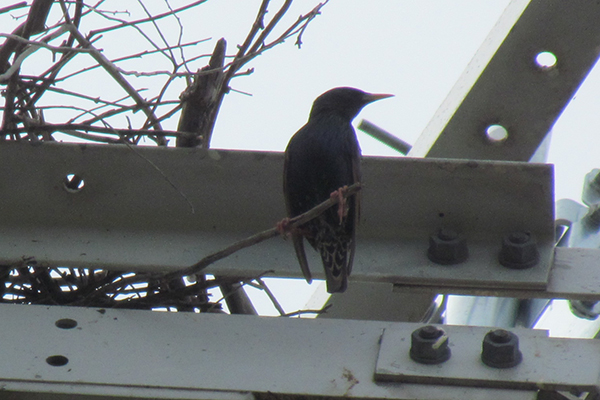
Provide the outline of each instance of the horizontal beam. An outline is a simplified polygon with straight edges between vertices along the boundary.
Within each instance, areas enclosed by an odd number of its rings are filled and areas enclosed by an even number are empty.
[[[399,292],[457,294],[483,296],[512,297],[519,298],[543,298],[552,299],[556,298],[600,301],[600,277],[598,273],[598,261],[600,257],[600,249],[556,247],[555,253],[550,270],[547,287],[540,290],[533,289],[490,287],[461,287],[449,285],[432,285],[425,283],[412,284],[408,283],[398,283],[394,285],[394,291]]]
[[[524,391],[375,382],[374,377],[382,332],[400,328],[415,329],[420,325],[365,321],[275,318],[215,314],[163,313],[150,311],[13,305],[0,305],[0,318],[11,323],[0,324],[0,335],[5,338],[16,338],[1,348],[0,383],[4,393],[14,391],[43,393],[96,394],[161,398],[205,398],[207,393],[214,392],[215,398],[241,398],[247,392],[315,396],[384,399],[448,399],[535,400],[535,391]],[[586,370],[589,366],[582,363],[579,367]]]
[[[7,210],[0,221],[0,262],[9,265],[32,264],[54,266],[70,266],[135,271],[167,271],[183,268],[250,235],[272,227],[284,216],[284,203],[281,191],[283,153],[224,151],[193,149],[61,144],[0,143],[0,209]],[[546,286],[554,240],[553,170],[551,165],[505,162],[367,157],[363,160],[362,218],[359,228],[353,278],[357,280],[447,285],[542,289]],[[277,276],[300,277],[300,271],[290,242],[275,238],[244,250],[210,267],[207,271],[215,274],[253,277],[272,269]],[[536,236],[541,257],[538,266],[525,270],[511,270],[499,265],[498,256],[503,235],[526,230]],[[466,238],[470,256],[465,262],[449,267],[435,264],[426,257],[430,236],[442,228],[455,230]],[[324,275],[315,251],[309,250],[309,261],[317,279]],[[71,174],[83,180],[83,186],[79,191],[77,179],[65,180]]]

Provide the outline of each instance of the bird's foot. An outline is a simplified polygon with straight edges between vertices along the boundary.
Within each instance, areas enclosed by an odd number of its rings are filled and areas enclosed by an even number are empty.
[[[335,191],[330,194],[330,198],[337,198],[339,202],[338,203],[338,216],[340,221],[340,225],[342,224],[344,217],[346,217],[348,213],[348,209],[346,199],[344,196],[348,189],[348,185],[344,185],[346,186],[341,187]]]
[[[276,228],[280,235],[285,239],[289,236],[291,229],[290,220],[291,219],[286,217],[280,221],[276,224]]]

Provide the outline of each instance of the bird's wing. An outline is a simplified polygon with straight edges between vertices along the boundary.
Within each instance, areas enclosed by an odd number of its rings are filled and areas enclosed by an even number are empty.
[[[350,275],[352,269],[355,252],[355,246],[356,242],[355,237],[356,228],[359,222],[360,218],[361,190],[354,195],[354,200],[353,204],[354,210],[353,216],[354,220],[350,222],[351,226],[351,242],[348,251],[347,273]],[[352,157],[352,168],[353,182],[361,182],[361,151],[357,144],[356,152]]]
[[[292,239],[295,251],[304,277],[309,284],[312,282],[312,276],[308,264],[304,248],[303,236],[300,233],[292,231]],[[292,208],[287,179],[288,173],[287,173],[289,161],[289,155],[286,151],[284,162],[283,187],[286,210],[288,217],[292,217]]]

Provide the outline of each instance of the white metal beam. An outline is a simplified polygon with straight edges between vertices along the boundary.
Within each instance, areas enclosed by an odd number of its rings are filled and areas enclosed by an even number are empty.
[[[584,0],[565,1],[561,0],[514,0],[510,4],[411,150],[409,156],[528,161],[532,156],[589,72],[596,62],[600,49],[600,4]],[[506,128],[508,135],[505,141],[495,142],[486,139],[485,128],[493,124],[500,124]],[[556,65],[551,68],[542,68],[535,63],[536,56],[541,52],[552,52],[556,57]]]
[[[383,330],[401,326],[411,330],[420,325],[368,321],[297,319],[211,314],[176,313],[110,309],[106,310],[64,307],[0,305],[0,316],[5,323],[0,324],[0,336],[11,339],[9,345],[3,346],[0,367],[0,384],[4,392],[63,393],[67,399],[70,393],[159,398],[204,398],[213,390],[215,398],[243,398],[247,392],[314,396],[383,399],[444,399],[535,400],[535,392],[376,382],[374,376]],[[58,366],[47,363],[50,356],[62,356],[66,364]],[[77,325],[69,330],[58,327],[74,325],[60,323],[66,319],[74,321]]]
[[[0,147],[0,208],[6,211],[0,221],[0,261],[5,265],[29,264],[113,269],[166,271],[189,266],[202,258],[254,233],[273,227],[284,215],[281,182],[283,159],[282,153],[247,152],[90,145],[4,143]],[[366,157],[363,162],[365,183],[362,192],[362,214],[353,277],[358,280],[401,283],[412,282],[465,286],[516,287],[542,289],[546,286],[554,239],[553,171],[551,166],[539,164],[473,161]],[[212,266],[206,272],[252,277],[273,269],[278,276],[299,276],[300,271],[290,243],[277,238],[244,250]],[[529,231],[536,237],[541,257],[540,263],[533,268],[516,271],[500,266],[498,256],[503,235],[516,231]],[[448,267],[435,264],[426,257],[430,236],[442,228],[452,229],[466,236],[470,256],[465,262]],[[62,183],[69,173],[83,178],[84,187],[78,192],[67,191]],[[324,275],[316,253],[310,251],[315,277]],[[188,200],[194,205],[195,213],[191,213]]]

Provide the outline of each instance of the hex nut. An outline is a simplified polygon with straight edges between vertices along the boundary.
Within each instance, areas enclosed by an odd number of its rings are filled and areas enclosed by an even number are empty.
[[[435,263],[443,265],[451,265],[460,263],[466,261],[468,257],[468,250],[466,240],[463,236],[450,229],[440,229],[435,235],[431,235],[429,239],[429,247],[427,253],[428,259]]]
[[[499,260],[500,264],[508,268],[515,269],[526,269],[534,266],[539,263],[540,256],[536,241],[533,235],[528,232],[513,232],[503,237],[501,250],[499,256]]]
[[[443,329],[432,325],[427,325],[412,332],[411,337],[410,357],[415,361],[422,364],[439,364],[448,360],[451,356],[451,352],[449,345],[448,337]]]
[[[501,329],[497,329],[491,331],[486,334],[483,340],[481,358],[482,362],[487,365],[494,368],[511,368],[522,362],[522,354],[519,348],[519,343],[518,336],[511,332]]]

